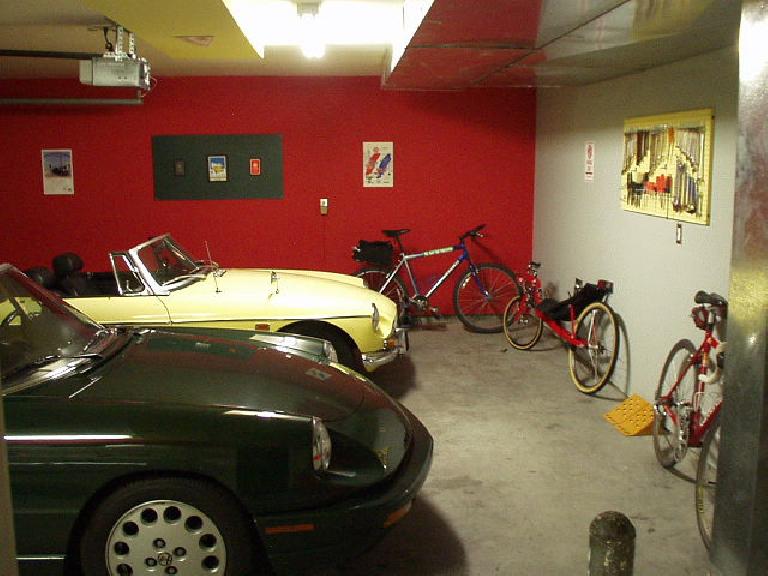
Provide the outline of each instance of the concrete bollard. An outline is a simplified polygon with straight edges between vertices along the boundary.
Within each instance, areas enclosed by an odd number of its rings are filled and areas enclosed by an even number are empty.
[[[634,551],[636,532],[632,522],[621,512],[608,511],[598,514],[592,521],[590,527],[590,548],[588,576],[632,576],[633,571]]]

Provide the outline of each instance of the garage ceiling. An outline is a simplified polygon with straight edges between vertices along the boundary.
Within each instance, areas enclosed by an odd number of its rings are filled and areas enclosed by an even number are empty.
[[[308,60],[294,47],[269,47],[263,60],[246,41],[221,0],[28,0],[22,1],[0,0],[0,80],[19,78],[78,77],[78,64],[73,60],[3,55],[20,50],[103,53],[105,47],[101,26],[114,21],[136,33],[138,55],[148,58],[155,76],[222,75],[312,75],[341,76],[381,75],[384,88],[400,90],[457,90],[474,87],[560,86],[586,84],[631,73],[737,44],[740,3],[728,0],[435,0],[393,70],[389,72],[390,49],[382,46],[329,46],[323,60]],[[200,37],[213,37],[208,46],[200,44]],[[380,0],[399,3],[403,0]]]

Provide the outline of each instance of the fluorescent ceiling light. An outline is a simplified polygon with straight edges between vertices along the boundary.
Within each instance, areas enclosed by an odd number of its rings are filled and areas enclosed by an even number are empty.
[[[404,33],[404,5],[409,4],[414,0],[404,0],[400,2],[369,0],[326,0],[314,3],[319,5],[313,24],[314,32],[310,35],[312,45],[353,46],[390,46],[402,44]],[[226,6],[242,31],[256,51],[264,58],[266,46],[302,46],[309,37],[304,31],[297,4],[313,4],[309,2],[282,0],[223,0]],[[431,6],[432,0],[417,0],[422,5],[425,1]]]
[[[300,47],[305,57],[310,58],[322,58],[325,54],[325,44],[322,27],[322,23],[319,16],[319,2],[299,2],[297,5],[297,11],[299,18],[299,25]]]

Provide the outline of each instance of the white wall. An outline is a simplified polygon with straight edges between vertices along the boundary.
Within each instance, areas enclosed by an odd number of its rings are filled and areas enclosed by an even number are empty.
[[[535,214],[534,219],[534,259],[542,261],[541,275],[544,285],[552,281],[559,289],[559,296],[564,298],[576,275],[589,282],[604,277],[616,283],[609,302],[626,325],[613,383],[627,394],[637,393],[651,401],[665,357],[673,344],[685,336],[697,342],[701,337],[689,318],[694,293],[700,289],[716,292],[727,297],[730,267],[738,103],[738,59],[735,47],[617,79],[584,87],[538,90]],[[715,115],[712,175],[711,225],[705,226],[683,223],[682,245],[675,244],[675,221],[623,211],[620,205],[620,177],[623,149],[623,126],[624,118],[712,107]],[[595,179],[590,184],[584,181],[584,142],[595,141]]]

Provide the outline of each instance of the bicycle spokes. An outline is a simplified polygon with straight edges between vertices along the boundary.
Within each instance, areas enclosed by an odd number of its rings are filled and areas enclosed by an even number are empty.
[[[572,379],[579,390],[585,393],[594,393],[604,386],[610,378],[614,368],[618,351],[618,328],[612,310],[606,305],[601,302],[595,302],[586,307],[577,320],[575,333],[577,344],[572,346],[569,353],[569,362]]]
[[[531,348],[537,343],[541,336],[543,324],[542,319],[535,315],[534,310],[530,307],[526,296],[520,297],[519,296],[512,299],[506,307],[503,320],[505,335],[509,343],[515,348],[522,350],[526,350]]]
[[[468,329],[479,332],[501,332],[505,306],[518,292],[514,274],[502,266],[494,264],[480,264],[467,270],[457,283],[454,290],[454,303],[457,315],[460,320]]]

